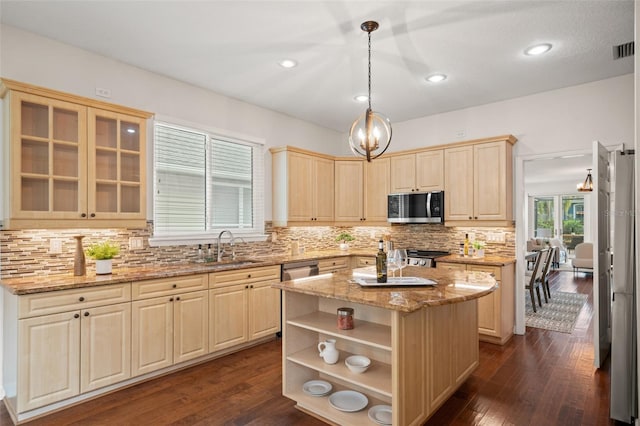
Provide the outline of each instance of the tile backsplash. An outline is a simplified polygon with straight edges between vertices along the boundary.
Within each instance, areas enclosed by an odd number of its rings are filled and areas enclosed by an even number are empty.
[[[154,231],[151,221],[145,229],[128,229],[6,230],[0,231],[0,278],[68,273],[72,274],[76,235],[84,235],[83,247],[99,241],[109,240],[120,245],[122,251],[113,261],[115,267],[154,264],[184,263],[197,260],[198,254],[198,244],[174,246],[149,247],[148,240]],[[288,254],[292,241],[296,240],[306,251],[336,249],[338,245],[334,238],[342,231],[349,231],[356,239],[349,243],[351,249],[366,250],[374,254],[377,249],[377,241],[384,236],[389,236],[397,248],[417,248],[456,252],[466,233],[475,234],[475,240],[487,242],[487,233],[505,233],[505,243],[486,243],[485,251],[487,255],[515,256],[515,228],[459,228],[440,225],[395,225],[387,227],[308,227],[274,228],[268,221],[264,229],[268,239],[263,242],[237,243],[235,247],[236,254],[240,257],[258,257]],[[50,239],[62,239],[62,253],[50,254]],[[142,249],[129,250],[130,237],[141,237],[144,243]],[[93,260],[87,259],[88,270],[93,269]],[[214,237],[211,250],[217,250]]]

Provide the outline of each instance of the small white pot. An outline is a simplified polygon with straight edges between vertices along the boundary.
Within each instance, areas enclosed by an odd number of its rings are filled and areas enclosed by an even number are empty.
[[[339,246],[341,250],[347,250],[349,249],[349,245],[346,243],[341,243]]]
[[[101,260],[96,260],[96,274],[111,274],[112,272],[112,259],[105,259]]]

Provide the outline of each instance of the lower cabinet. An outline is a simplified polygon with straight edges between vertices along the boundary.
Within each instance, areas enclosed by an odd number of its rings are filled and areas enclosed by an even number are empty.
[[[376,264],[376,257],[374,256],[355,256],[352,261],[352,268],[357,268],[371,266],[375,266]]]
[[[515,271],[513,263],[501,266],[493,266],[473,264],[438,262],[436,267],[448,269],[487,272],[493,274],[498,284],[498,289],[490,294],[478,299],[478,328],[480,340],[492,343],[505,344],[513,335],[515,308],[514,289]]]
[[[280,290],[272,288],[271,284],[280,280],[280,266],[271,266],[232,271],[228,271],[210,274],[209,307],[209,351],[214,352],[228,348],[277,333],[280,329]]]
[[[337,272],[351,268],[351,258],[348,256],[339,257],[326,259],[319,259],[318,264],[319,272],[320,274]]]

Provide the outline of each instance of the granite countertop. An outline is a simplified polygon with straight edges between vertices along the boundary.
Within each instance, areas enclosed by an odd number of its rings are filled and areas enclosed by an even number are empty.
[[[211,262],[199,263],[151,264],[142,266],[114,268],[112,274],[104,275],[96,275],[92,268],[87,268],[87,274],[82,276],[74,276],[72,270],[65,274],[61,274],[0,279],[0,284],[13,294],[20,295],[112,284],[152,279],[165,278],[198,274],[276,265],[303,260],[330,258],[346,256],[361,255],[375,256],[375,254],[368,251],[358,251],[327,250],[323,251],[310,251],[296,255],[284,255],[245,259],[239,258],[234,261]],[[251,262],[244,264],[236,264],[244,261]]]
[[[430,268],[407,266],[403,271],[403,276],[428,278],[437,282],[436,286],[388,287],[363,287],[353,281],[355,275],[366,274],[370,276],[375,276],[375,267],[369,267],[321,275],[300,280],[295,280],[272,284],[274,288],[310,295],[347,301],[380,307],[386,309],[408,312],[412,312],[425,307],[457,303],[481,297],[490,293],[497,289],[497,282],[491,275],[485,272],[455,271],[447,271]]]
[[[456,254],[452,254],[450,255],[436,258],[436,262],[458,263],[467,264],[481,265],[492,266],[503,266],[511,264],[516,262],[515,257],[490,256],[486,256],[481,258],[475,257],[462,257]]]

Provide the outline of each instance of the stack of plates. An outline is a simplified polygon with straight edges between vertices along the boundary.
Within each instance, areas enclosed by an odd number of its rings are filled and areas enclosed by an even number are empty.
[[[329,382],[322,380],[311,380],[303,384],[303,391],[307,394],[313,396],[324,396],[329,394],[332,390],[332,386]]]
[[[366,407],[368,403],[368,398],[362,393],[350,390],[334,392],[329,398],[329,402],[331,406],[341,411],[352,412],[360,411]]]
[[[392,407],[388,405],[377,405],[372,407],[368,411],[368,416],[371,420],[380,425],[392,425]]]

